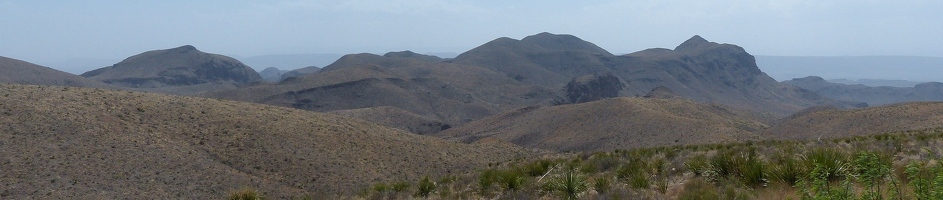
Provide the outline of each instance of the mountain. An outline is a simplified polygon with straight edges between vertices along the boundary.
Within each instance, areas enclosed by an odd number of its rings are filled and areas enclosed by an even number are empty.
[[[795,140],[810,140],[843,137],[872,135],[898,131],[918,130],[943,127],[943,102],[914,102],[848,110],[821,108],[814,109],[807,112],[801,112],[787,118],[773,126],[760,135],[770,139]]]
[[[55,85],[62,86],[83,87],[98,88],[117,89],[119,87],[106,84],[98,81],[75,75],[42,66],[19,60],[0,56],[0,79],[0,83],[11,83],[37,85]]]
[[[560,96],[555,89],[521,84],[517,81],[487,68],[432,61],[420,57],[384,56],[369,54],[351,54],[343,57],[334,63],[323,68],[320,72],[287,79],[276,84],[259,84],[237,89],[207,93],[205,96],[219,98],[261,103],[323,112],[387,106],[407,111],[419,116],[454,126],[495,114],[514,108],[545,103],[549,104]]]
[[[484,167],[488,164],[528,156],[532,153],[516,147],[492,143],[464,144],[408,133],[366,122],[333,115],[265,105],[212,99],[85,88],[0,84],[0,137],[0,177],[3,181],[0,194],[10,199],[48,198],[55,199],[147,199],[151,198],[202,199],[223,198],[228,192],[247,187],[258,189],[264,196],[275,199],[286,199],[307,194],[324,197],[334,194],[350,195],[373,183],[405,180],[416,181],[423,175],[441,176]]]
[[[280,80],[282,80],[307,74],[318,73],[322,69],[319,67],[313,66],[309,66],[307,67],[301,68],[293,70],[292,70],[282,73]]]
[[[561,151],[607,151],[619,149],[680,145],[718,143],[761,139],[752,132],[763,129],[767,125],[747,117],[741,112],[723,106],[703,104],[681,99],[661,99],[618,97],[584,103],[542,107],[529,107],[514,110],[463,125],[435,134],[441,137],[467,142],[489,139],[497,139],[511,142],[524,147]]]
[[[205,53],[188,44],[177,48],[162,50],[148,51],[128,58],[114,65],[90,71],[82,74],[82,76],[115,85],[133,88],[159,88],[153,90],[158,91],[174,93],[178,91],[184,91],[181,93],[192,93],[209,90],[217,90],[223,88],[232,88],[252,82],[257,82],[262,80],[261,76],[251,68],[232,58],[220,55]],[[202,89],[205,85],[206,89]]]
[[[887,86],[894,87],[912,87],[922,82],[918,82],[903,80],[897,80],[875,79],[859,79],[855,80],[843,79],[830,79],[827,81],[834,83],[839,83],[843,84],[854,85],[858,84],[873,87]]]
[[[286,70],[281,70],[277,68],[273,67],[268,67],[270,68],[266,68],[263,70],[258,72],[261,78],[268,82],[277,82],[281,80],[284,73],[289,72]]]
[[[485,67],[498,71],[523,83],[538,85],[551,88],[562,88],[575,78],[595,74],[611,74],[626,86],[618,93],[622,96],[641,96],[657,87],[666,87],[682,97],[705,103],[719,103],[740,108],[773,113],[782,117],[810,106],[828,104],[851,107],[849,104],[832,100],[794,86],[782,84],[769,77],[758,68],[753,57],[742,48],[735,45],[711,42],[699,36],[694,36],[672,50],[663,48],[649,49],[621,56],[614,56],[591,43],[569,35],[559,35],[542,33],[519,40],[507,38],[499,38],[462,54],[451,61],[455,63]]]
[[[884,105],[904,102],[921,101],[943,101],[943,83],[936,82],[922,83],[916,85],[912,87],[891,87],[887,86],[873,87],[858,84],[852,85],[830,82],[820,77],[814,76],[793,79],[782,82],[804,88],[833,99],[848,101],[864,102],[870,105]]]

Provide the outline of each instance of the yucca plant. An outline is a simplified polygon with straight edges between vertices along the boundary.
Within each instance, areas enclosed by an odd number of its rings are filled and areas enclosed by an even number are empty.
[[[586,181],[586,178],[581,175],[577,170],[571,168],[566,170],[561,174],[554,178],[549,182],[549,186],[545,187],[559,194],[562,199],[577,199],[580,195],[588,189]]]
[[[427,176],[423,178],[418,182],[417,186],[418,192],[417,190],[416,196],[422,197],[424,198],[429,196],[436,188],[436,183],[430,180],[428,176]]]

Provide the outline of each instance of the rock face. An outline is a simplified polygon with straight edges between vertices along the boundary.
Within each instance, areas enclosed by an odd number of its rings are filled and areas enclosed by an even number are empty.
[[[846,101],[861,102],[874,106],[905,102],[920,101],[943,101],[943,83],[934,82],[922,83],[912,87],[891,87],[887,86],[873,87],[857,84],[854,85],[835,83],[830,82],[820,77],[814,76],[804,77],[785,81],[783,83],[797,86],[821,94],[830,98]]]
[[[620,92],[625,86],[619,79],[611,74],[593,75],[586,75],[575,78],[565,86],[567,102],[572,103],[580,103],[594,101],[606,98],[618,97]]]
[[[188,44],[177,48],[145,52],[128,58],[112,66],[98,69],[84,73],[81,76],[120,86],[135,88],[153,88],[179,86],[187,86],[211,83],[218,83],[222,82],[238,84],[243,84],[262,80],[261,76],[251,68],[232,58],[220,55],[205,53]]]

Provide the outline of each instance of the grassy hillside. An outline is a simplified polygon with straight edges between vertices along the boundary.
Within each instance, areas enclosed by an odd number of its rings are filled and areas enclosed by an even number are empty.
[[[785,119],[773,126],[762,135],[770,139],[807,139],[828,138],[871,135],[894,131],[907,130],[913,130],[943,127],[943,102],[915,102],[848,110],[830,109],[824,109],[808,112],[801,112]]]
[[[511,159],[530,154],[522,149],[493,144],[460,144],[408,133],[361,121],[313,112],[256,104],[208,99],[99,89],[1,84],[0,89],[0,156],[0,179],[3,185],[0,194],[3,198],[104,199],[178,198],[189,199],[220,198],[230,191],[246,187],[257,188],[270,198],[280,199],[292,196],[344,193],[372,182],[395,180],[416,180],[419,174],[447,174],[482,167],[489,163]]]
[[[532,107],[515,110],[480,120],[442,132],[439,136],[470,142],[486,138],[494,138],[511,142],[526,147],[566,151],[594,151],[691,144],[702,144],[754,140],[761,139],[752,132],[766,127],[764,124],[740,114],[735,110],[719,106],[696,103],[691,101],[676,99],[653,99],[624,97],[606,99],[587,103],[542,107]]]

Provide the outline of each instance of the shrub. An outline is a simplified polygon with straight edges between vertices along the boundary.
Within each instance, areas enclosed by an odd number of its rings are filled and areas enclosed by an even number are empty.
[[[769,177],[773,180],[782,182],[787,184],[791,186],[795,186],[797,182],[801,179],[804,174],[806,174],[805,169],[800,165],[799,161],[792,156],[786,155],[781,157],[780,155],[778,164],[773,164],[769,171]]]
[[[537,160],[539,161],[534,161],[524,165],[523,170],[526,174],[532,177],[542,176],[548,172],[553,164],[553,162],[552,161],[544,160]]]
[[[854,169],[855,177],[858,178],[866,189],[862,194],[864,199],[883,199],[881,193],[882,191],[880,187],[884,179],[891,179],[891,162],[889,157],[871,152],[862,152],[857,154],[856,158],[854,161],[855,165]]]
[[[834,181],[845,175],[849,168],[846,154],[840,150],[829,148],[816,148],[807,152],[800,157],[806,169],[811,169],[820,168],[825,171],[821,173],[826,175],[827,181]]]
[[[524,183],[525,179],[524,175],[520,171],[514,170],[501,170],[503,171],[498,171],[497,176],[496,182],[500,184],[506,191],[517,191],[523,188]]]
[[[417,190],[416,196],[423,197],[428,197],[436,188],[436,184],[430,180],[428,176],[423,178],[417,183],[417,187],[418,191]]]
[[[596,177],[594,180],[593,184],[593,188],[596,192],[601,194],[603,193],[607,193],[611,188],[611,181],[609,178],[605,177]]]
[[[577,199],[581,193],[587,190],[587,184],[585,178],[574,169],[568,169],[563,173],[555,177],[548,183],[549,186],[544,187],[560,195],[561,199]]]
[[[397,193],[406,191],[410,188],[410,184],[406,182],[395,182],[397,183],[393,183],[389,186],[391,187],[392,191]]]
[[[264,199],[261,195],[254,190],[249,188],[245,188],[238,190],[231,193],[229,197],[230,200],[260,200]]]
[[[693,172],[696,176],[700,176],[707,170],[709,170],[710,166],[709,164],[706,156],[702,154],[699,154],[689,159],[685,162],[685,166],[689,171]]]
[[[713,200],[720,199],[720,196],[715,186],[709,182],[701,178],[695,178],[683,184],[683,191],[680,192],[678,198],[680,200]]]

